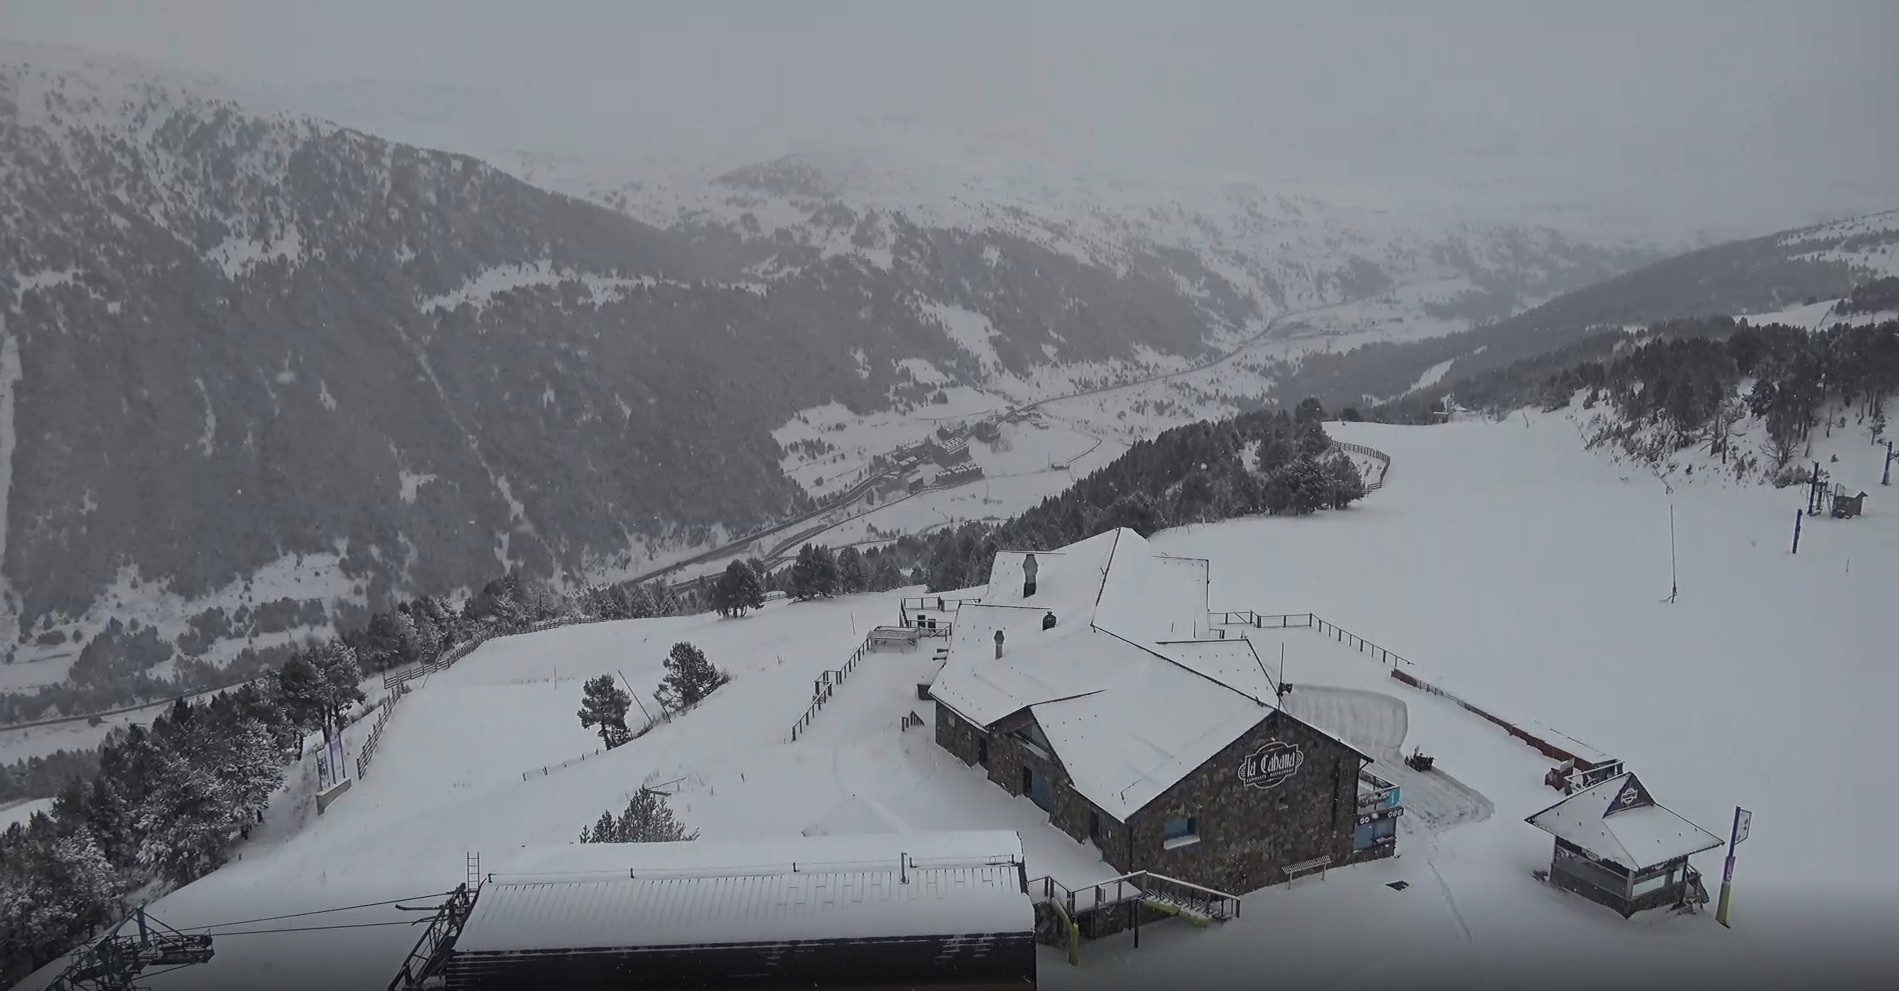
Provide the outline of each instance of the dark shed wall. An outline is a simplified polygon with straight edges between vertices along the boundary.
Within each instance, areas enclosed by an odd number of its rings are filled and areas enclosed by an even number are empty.
[[[1036,948],[1032,932],[865,940],[830,940],[764,944],[718,944],[657,948],[615,947],[505,953],[455,953],[449,961],[446,976],[449,991],[510,991],[527,988],[591,991],[688,988],[802,989],[825,988],[1034,988],[1036,981]]]
[[[1349,747],[1282,712],[1272,711],[1256,726],[1132,817],[1133,862],[1129,870],[1147,870],[1231,893],[1243,893],[1286,880],[1283,867],[1324,856],[1341,865],[1351,857],[1356,810],[1357,777],[1363,758]],[[1242,782],[1239,769],[1255,751],[1275,740],[1298,747],[1305,761],[1291,777],[1266,790]],[[1162,837],[1167,819],[1194,817],[1199,842],[1166,850]]]

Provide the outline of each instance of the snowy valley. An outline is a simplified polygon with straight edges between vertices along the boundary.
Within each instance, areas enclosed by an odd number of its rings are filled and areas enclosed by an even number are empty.
[[[1893,874],[1875,863],[1841,861],[1834,840],[1841,823],[1891,816],[1891,802],[1837,756],[1880,752],[1879,700],[1898,690],[1873,617],[1899,575],[1899,519],[1876,495],[1858,520],[1810,519],[1797,556],[1786,549],[1794,492],[1678,480],[1672,486],[1583,449],[1569,413],[1419,427],[1331,423],[1330,432],[1393,457],[1387,484],[1356,508],[1309,517],[1246,519],[1159,533],[1157,550],[1211,561],[1211,608],[1315,615],[1404,656],[1392,663],[1320,630],[1236,629],[1294,686],[1284,705],[1374,754],[1376,772],[1404,782],[1409,815],[1400,820],[1398,857],[1248,894],[1239,918],[1209,930],[1157,924],[1135,949],[1124,938],[1087,944],[1077,967],[1041,949],[1041,981],[1049,987],[1142,987],[1186,973],[1274,973],[1305,983],[1367,987],[1403,974],[1458,978],[1534,971],[1554,930],[1574,956],[1564,978],[1578,986],[1632,966],[1676,979],[1785,973],[1765,966],[1891,966],[1891,951],[1866,942]],[[916,688],[936,674],[931,645],[869,653],[795,743],[787,733],[806,711],[813,680],[840,666],[871,627],[896,621],[900,592],[771,605],[739,620],[697,616],[586,625],[501,639],[417,683],[396,708],[373,765],[323,816],[273,824],[234,863],[156,902],[153,914],[189,933],[199,926],[437,893],[463,881],[465,852],[489,872],[530,871],[538,847],[571,843],[576,831],[644,785],[665,790],[676,813],[707,840],[974,827],[1020,830],[1030,874],[1080,887],[1116,873],[1051,825],[1027,798],[1011,798],[934,745]],[[1740,857],[1733,931],[1704,914],[1648,913],[1629,921],[1530,876],[1548,861],[1548,838],[1521,820],[1562,798],[1542,784],[1551,760],[1449,700],[1394,681],[1392,666],[1525,727],[1551,726],[1627,762],[1663,805],[1720,834],[1736,804],[1757,817]],[[380,985],[415,939],[413,926],[307,929],[394,920],[384,905],[289,924],[297,932],[239,935],[253,926],[212,927],[219,957],[152,987],[236,987],[260,973],[280,987]],[[583,680],[611,673],[650,697],[667,646],[693,641],[735,677],[697,710],[605,754],[572,716]],[[1395,759],[1418,747],[1464,798],[1428,786]],[[1364,932],[1374,919],[1376,938],[1349,956],[1327,951],[1342,931]],[[1713,887],[1719,853],[1694,859]],[[1669,601],[1672,538],[1680,593]]]

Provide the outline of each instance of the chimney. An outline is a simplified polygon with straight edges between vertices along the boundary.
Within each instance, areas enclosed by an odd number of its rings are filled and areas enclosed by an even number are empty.
[[[1003,630],[997,630],[994,635],[995,649],[995,657],[1000,660],[1003,655],[1004,642],[1005,636]]]
[[[1042,630],[1048,630],[1054,628],[1057,623],[1057,619],[1054,613],[1051,611],[1044,616],[1042,623]]]
[[[1023,598],[1033,597],[1037,587],[1037,576],[1039,568],[1038,564],[1033,553],[1028,553],[1025,558],[1023,566],[1024,581]]]

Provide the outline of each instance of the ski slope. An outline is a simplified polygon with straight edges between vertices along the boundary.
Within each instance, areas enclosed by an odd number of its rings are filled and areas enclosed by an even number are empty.
[[[1213,985],[1268,973],[1282,986],[1379,987],[1433,977],[1511,979],[1543,988],[1590,985],[1635,971],[1659,982],[1758,981],[1796,954],[1807,969],[1899,963],[1890,941],[1872,941],[1872,927],[1891,924],[1899,865],[1854,853],[1848,837],[1893,820],[1899,801],[1872,774],[1890,748],[1882,714],[1898,690],[1884,605],[1899,578],[1899,509],[1876,492],[1860,520],[1808,519],[1798,556],[1786,553],[1798,491],[1674,481],[1680,596],[1669,604],[1669,493],[1657,478],[1582,449],[1576,425],[1561,413],[1430,427],[1328,424],[1334,435],[1393,455],[1386,486],[1353,509],[1299,519],[1250,519],[1162,532],[1157,550],[1211,558],[1213,607],[1316,614],[1407,656],[1421,676],[1507,717],[1549,725],[1629,762],[1661,804],[1724,836],[1735,804],[1754,810],[1753,837],[1741,848],[1733,931],[1703,916],[1648,912],[1629,921],[1530,876],[1549,862],[1550,839],[1521,820],[1560,798],[1541,783],[1550,760],[1449,701],[1396,683],[1379,663],[1309,629],[1245,631],[1294,686],[1287,707],[1368,748],[1406,793],[1398,857],[1247,895],[1239,920],[1208,929],[1168,923],[1084,946],[1079,968],[1045,949],[1040,980],[1049,989]],[[532,846],[564,842],[643,783],[668,790],[680,818],[710,839],[1003,827],[1022,833],[1030,877],[1051,873],[1071,888],[1117,873],[1043,818],[934,746],[927,728],[900,730],[904,714],[931,715],[914,688],[934,673],[933,649],[871,653],[795,745],[785,740],[823,670],[840,667],[871,626],[894,620],[898,593],[771,605],[741,620],[697,616],[586,625],[491,642],[402,701],[367,777],[298,834],[245,848],[244,859],[157,902],[154,914],[181,928],[433,894],[463,881],[468,851],[496,872]],[[149,981],[153,988],[383,987],[418,934],[413,914],[379,906],[217,931],[214,962]],[[620,749],[558,767],[599,747],[575,718],[583,679],[613,672],[649,701],[667,649],[690,639],[735,677],[699,709]],[[1436,756],[1441,774],[1418,776],[1394,759],[1416,746]],[[1717,886],[1720,852],[1693,861]],[[282,933],[309,924],[368,926]]]

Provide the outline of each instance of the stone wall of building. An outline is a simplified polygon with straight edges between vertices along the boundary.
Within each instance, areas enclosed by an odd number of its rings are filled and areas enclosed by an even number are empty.
[[[1328,855],[1337,866],[1352,860],[1358,774],[1363,758],[1349,747],[1284,713],[1273,710],[1263,721],[1133,816],[1131,870],[1147,870],[1238,895],[1286,880],[1286,866]],[[1255,787],[1242,780],[1240,769],[1261,748],[1276,741],[1295,748],[1304,758],[1294,772],[1270,788]],[[1193,817],[1198,841],[1169,849],[1163,839],[1167,819]]]
[[[1104,861],[1125,873],[1146,870],[1238,895],[1286,880],[1284,867],[1328,855],[1334,867],[1392,855],[1392,845],[1360,853],[1353,850],[1358,774],[1364,758],[1341,742],[1284,713],[1272,710],[1259,724],[1122,824],[1076,792],[1060,760],[1042,756],[1011,732],[1033,721],[1027,712],[1000,723],[991,734],[938,705],[936,721],[936,743],[971,766],[980,763],[983,742],[987,742],[987,777],[1008,793],[1024,797],[1021,774],[1023,766],[1052,781],[1055,801],[1048,820],[1080,843],[1092,843]],[[1241,779],[1240,769],[1255,752],[1275,741],[1295,747],[1304,758],[1297,771],[1270,789],[1250,786]],[[1194,817],[1199,841],[1169,849],[1163,839],[1167,819]]]
[[[1044,758],[1029,749],[1031,745],[1013,736],[1011,732],[1032,722],[1033,717],[1025,713],[998,723],[993,734],[962,719],[939,703],[937,710],[936,742],[970,766],[981,764],[982,744],[988,742],[987,778],[1010,794],[1024,797],[1020,770],[1025,766],[1052,781],[1056,807],[1049,817],[1051,823],[1081,843],[1091,842],[1091,828],[1101,826],[1101,839],[1095,843],[1105,861],[1126,871],[1128,829],[1084,798],[1074,788],[1068,774],[1056,758]]]

